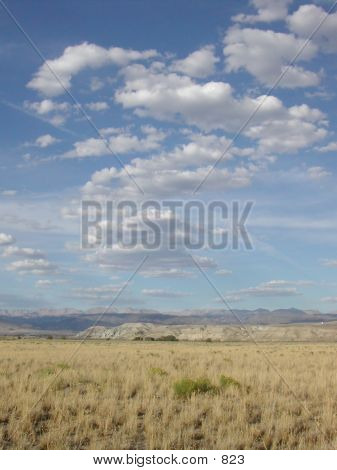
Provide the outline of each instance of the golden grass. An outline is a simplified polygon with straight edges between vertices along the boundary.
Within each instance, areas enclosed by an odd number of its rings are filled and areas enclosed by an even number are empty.
[[[264,344],[259,346],[259,351],[264,351],[296,394],[297,399],[252,344],[220,343],[165,343],[90,341],[83,344],[73,360],[68,360],[79,342],[52,340],[1,340],[0,345],[0,440],[2,449],[320,449],[337,448],[337,411],[336,344]],[[197,393],[186,399],[177,397],[174,392],[174,383],[184,378],[207,378],[213,384],[219,385],[221,375],[237,380],[241,386],[222,387],[220,393]],[[48,391],[34,408],[35,403],[49,385]]]

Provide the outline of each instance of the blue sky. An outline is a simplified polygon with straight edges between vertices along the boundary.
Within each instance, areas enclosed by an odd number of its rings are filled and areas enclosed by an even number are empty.
[[[136,188],[66,91],[70,92],[146,194],[142,198],[188,200],[244,122],[260,107],[197,194],[199,200],[255,202],[247,225],[254,250],[202,250],[194,253],[217,288],[235,308],[280,308],[293,307],[334,311],[337,307],[337,270],[336,151],[337,14],[334,10],[325,18],[332,1],[305,2],[288,0],[216,1],[71,1],[55,3],[11,0],[7,6],[62,82],[63,88],[3,8],[0,17],[0,57],[2,64],[0,103],[1,130],[0,179],[0,309],[77,307],[85,309],[108,304],[136,268],[145,253],[109,250],[80,251],[80,208],[82,199],[141,200]],[[169,253],[163,248],[150,256],[116,304],[121,310],[132,308],[174,310],[223,307],[218,298],[183,250]],[[324,17],[324,22],[311,40],[307,40]],[[299,50],[297,61],[289,65]],[[283,72],[282,80],[274,84]]]

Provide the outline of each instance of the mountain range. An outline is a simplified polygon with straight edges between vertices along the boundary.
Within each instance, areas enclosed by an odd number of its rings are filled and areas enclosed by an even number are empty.
[[[73,309],[44,309],[32,311],[17,310],[13,311],[7,310],[0,310],[0,335],[64,335],[68,336],[74,335],[93,326],[99,326],[109,328],[117,327],[124,324],[146,323],[156,325],[238,325],[242,324],[251,325],[278,325],[327,323],[337,321],[337,313],[321,313],[317,311],[306,311],[293,308],[272,310],[263,309],[249,310],[241,310],[237,309],[232,311],[216,309],[185,310],[177,312],[163,312],[143,309],[139,310],[133,309],[123,310],[112,309],[108,312],[101,308],[84,311]]]

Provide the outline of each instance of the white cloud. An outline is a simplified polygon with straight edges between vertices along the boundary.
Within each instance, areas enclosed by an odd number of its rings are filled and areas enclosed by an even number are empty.
[[[25,259],[10,263],[7,267],[7,270],[12,271],[18,272],[20,274],[31,274],[40,275],[53,273],[57,271],[57,266],[45,259]]]
[[[138,183],[148,195],[166,195],[173,192],[181,194],[191,192],[210,170],[212,165],[220,158],[229,142],[225,137],[213,135],[205,135],[201,133],[189,133],[187,137],[187,142],[178,145],[168,152],[163,151],[149,159],[137,158],[125,165],[126,170],[136,178]],[[210,174],[210,182],[214,188],[226,188],[247,186],[250,182],[252,177],[258,168],[256,164],[247,161],[247,157],[255,153],[252,148],[239,148],[234,145],[224,158],[224,162],[237,159],[230,168],[218,168]],[[113,167],[100,169],[93,174],[90,181],[83,188],[83,195],[90,197],[99,197],[112,192],[125,196],[125,194],[135,193],[135,189],[129,179],[125,171]]]
[[[243,68],[263,84],[269,86],[273,85],[282,73],[287,69],[278,86],[289,88],[314,86],[318,85],[320,78],[317,73],[307,70],[298,65],[287,66],[293,59],[297,51],[301,49],[305,43],[304,39],[296,37],[292,34],[281,33],[270,30],[263,30],[251,28],[242,28],[234,27],[229,30],[224,39],[225,46],[223,51],[226,59],[226,68],[227,72],[236,72]],[[317,54],[317,48],[312,41],[308,41],[298,60],[303,61],[309,61]]]
[[[333,267],[333,268],[337,267],[337,259],[326,259],[322,261],[322,265],[328,267]]]
[[[125,109],[134,109],[135,114],[139,116],[150,116],[160,120],[176,121],[180,120],[189,125],[195,125],[206,131],[217,129],[234,132],[259,108],[247,125],[243,133],[254,140],[261,141],[261,153],[294,151],[312,144],[326,135],[326,130],[321,127],[327,125],[322,120],[323,114],[319,110],[314,111],[306,105],[294,106],[287,109],[279,99],[273,96],[266,96],[234,98],[232,88],[228,83],[220,82],[210,82],[203,84],[195,83],[191,78],[171,73],[167,74],[158,73],[141,65],[133,65],[126,68],[125,73],[126,79],[124,87],[116,91],[116,99]]]
[[[239,14],[231,18],[235,21],[240,22],[250,23],[263,22],[271,22],[285,19],[287,15],[288,11],[288,6],[293,0],[251,0],[250,3],[254,6],[258,13],[254,15]]]
[[[56,102],[52,100],[48,99],[43,99],[45,100],[34,102],[24,101],[23,105],[25,110],[35,113],[39,116],[41,116],[47,121],[51,123],[52,125],[57,127],[62,125],[67,119],[72,108],[69,103],[65,102]]]
[[[196,276],[193,272],[175,268],[171,268],[169,269],[159,269],[145,270],[140,273],[143,277],[148,278],[192,278]]]
[[[204,78],[214,73],[216,64],[220,60],[214,55],[214,46],[206,46],[188,55],[185,59],[174,61],[171,66],[172,71],[176,71],[192,77]]]
[[[306,287],[311,286],[315,284],[314,281],[308,280],[271,280],[261,285],[264,285],[278,288],[281,287],[288,287],[301,286]]]
[[[26,101],[24,102],[24,106],[25,108],[35,112],[40,115],[45,115],[56,111],[60,112],[64,112],[69,110],[70,105],[66,102],[56,102],[52,100],[48,99],[44,99],[44,100],[36,102],[32,102]]]
[[[337,142],[335,141],[333,142],[331,142],[324,146],[317,148],[318,151],[323,153],[328,152],[332,152],[337,151]]]
[[[158,53],[153,50],[141,51],[112,47],[107,49],[98,45],[85,42],[75,46],[69,46],[63,51],[62,55],[55,59],[49,60],[41,66],[32,79],[27,85],[27,87],[35,90],[47,96],[56,96],[65,93],[64,88],[69,89],[71,86],[71,81],[74,76],[86,68],[95,69],[111,64],[121,66],[125,66],[128,62],[138,60],[143,60],[155,57]],[[51,68],[60,81],[63,85],[63,87],[50,71]]]
[[[0,246],[4,246],[14,244],[16,240],[15,239],[12,235],[4,233],[0,233]]]
[[[140,263],[148,252],[142,246],[138,246],[133,249],[122,248],[115,244],[112,248],[100,248],[95,251],[90,253],[85,256],[86,261],[94,264],[102,269],[113,270],[113,272],[120,271],[134,270]],[[163,265],[168,270],[175,269],[186,270],[191,268],[195,270],[195,265],[191,257],[187,255],[184,249],[170,250],[164,247],[161,249],[151,251],[151,255],[143,266],[143,270],[149,271],[152,270],[163,270]],[[206,269],[216,268],[217,264],[214,259],[206,256],[194,256],[200,266]]]
[[[189,77],[179,75],[175,73],[159,73],[138,64],[127,67],[124,71],[125,77],[125,85],[117,91],[115,97],[117,102],[127,109],[135,109],[138,116],[149,116],[164,120],[174,120],[181,115],[187,124],[196,125],[206,130],[214,128],[223,128],[229,122],[229,113],[234,121],[233,126],[235,126],[241,110],[240,103],[236,102],[232,96],[232,88],[228,83],[216,82],[209,82],[205,84],[198,84]]]
[[[211,165],[193,170],[164,170],[160,171],[152,170],[150,178],[146,163],[143,168],[139,162],[136,166],[130,165],[126,165],[127,172],[137,178],[137,183],[147,195],[157,196],[161,195],[186,194],[190,195],[197,185],[209,174],[208,183],[213,189],[225,189],[243,187],[249,185],[251,178],[254,173],[254,168],[247,168],[240,166],[231,171],[225,168],[212,171]],[[83,188],[83,194],[87,197],[103,197],[114,192],[120,195],[134,195],[139,193],[137,192],[124,170],[119,171],[112,167],[98,171],[93,174],[91,180]],[[120,183],[117,187],[112,183]]]
[[[95,102],[87,103],[86,106],[89,110],[94,111],[98,111],[96,112],[103,111],[109,109],[109,107],[108,103],[100,101],[99,102]]]
[[[51,281],[46,279],[47,280],[38,280],[36,283],[36,287],[40,288],[41,287],[48,287],[52,286],[52,282]]]
[[[142,129],[143,137],[140,137],[133,135],[128,131],[124,130],[118,135],[114,135],[108,138],[110,148],[117,154],[123,154],[131,152],[145,152],[159,148],[162,141],[166,138],[166,134],[159,130],[149,126],[144,126]],[[111,154],[104,140],[97,138],[90,138],[83,141],[74,142],[74,149],[64,154],[61,158],[80,158],[101,156]],[[106,130],[103,134],[107,134]]]
[[[237,298],[246,297],[280,297],[297,296],[302,294],[297,290],[296,283],[289,281],[284,282],[282,281],[268,281],[261,284],[255,287],[251,287],[243,289],[237,290],[239,291],[229,293],[230,296],[239,297]]]
[[[298,35],[304,38],[309,37],[325,17],[327,12],[322,7],[312,4],[308,4],[306,5],[301,5],[292,15],[288,16],[287,21],[289,29]],[[333,53],[337,51],[337,38],[336,34],[337,28],[337,12],[328,15],[326,19],[315,33],[313,40],[321,49],[323,53]]]
[[[327,133],[325,126],[325,115],[318,110],[304,105],[285,108],[280,101],[275,98],[270,100],[267,107],[270,114],[270,119],[265,113],[265,120],[256,125],[252,125],[243,133],[258,143],[258,150],[251,147],[240,148],[233,145],[224,157],[222,163],[212,172],[212,166],[223,154],[230,141],[224,136],[191,132],[186,132],[186,142],[177,145],[170,151],[162,151],[150,158],[136,158],[125,165],[127,172],[134,177],[139,185],[148,195],[163,196],[172,193],[184,195],[191,192],[209,173],[209,185],[212,189],[237,188],[248,186],[254,177],[272,158],[267,157],[275,152],[282,153],[295,152],[312,144],[325,137]],[[95,172],[83,188],[83,194],[87,197],[104,197],[112,192],[116,195],[135,195],[135,190],[125,171],[107,167]],[[90,154],[106,154],[101,141],[96,140],[84,141],[84,148],[77,148],[77,155]],[[112,148],[121,153],[127,148],[124,141],[124,148],[117,145],[120,138],[120,145],[124,138],[114,136],[110,142]],[[127,144],[139,145],[141,150],[141,141],[133,138],[127,140]],[[86,143],[93,143],[97,148],[89,148]],[[65,155],[73,156],[75,152],[71,151]]]
[[[331,175],[331,173],[327,171],[323,168],[319,166],[315,166],[313,167],[309,167],[307,170],[308,177],[313,180],[319,180]]]
[[[337,303],[337,297],[335,296],[326,296],[328,297],[324,297],[320,299],[322,301],[320,302],[329,303]]]
[[[227,276],[232,274],[232,271],[231,270],[223,269],[219,269],[221,270],[217,270],[215,274],[219,275],[220,276]]]
[[[190,295],[192,294],[184,292],[176,291],[171,291],[164,289],[143,289],[141,293],[147,296],[162,298],[180,298],[185,297]]]
[[[5,257],[9,257],[13,256],[20,257],[36,259],[41,259],[45,258],[45,256],[41,250],[29,248],[20,248],[16,246],[8,246],[3,252],[3,256]]]
[[[54,137],[49,134],[46,134],[39,137],[35,140],[35,145],[42,148],[45,148],[59,142],[59,139],[58,139]]]
[[[103,285],[98,287],[81,287],[72,289],[73,295],[75,297],[83,298],[87,299],[96,300],[109,300],[124,287],[121,285]]]
[[[11,197],[16,195],[17,193],[17,191],[15,190],[5,190],[1,192],[1,195],[8,197]]]
[[[259,148],[261,152],[272,153],[282,153],[297,152],[300,148],[305,148],[326,137],[327,131],[324,127],[320,127],[315,123],[309,122],[303,119],[296,119],[290,115],[288,119],[276,119],[268,121],[261,125],[251,126],[245,133],[248,137],[259,141]]]
[[[90,81],[90,90],[94,92],[99,90],[104,87],[104,83],[100,78],[96,77],[92,77]]]

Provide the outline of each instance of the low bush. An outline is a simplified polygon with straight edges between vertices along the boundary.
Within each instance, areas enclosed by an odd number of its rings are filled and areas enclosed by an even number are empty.
[[[233,386],[239,388],[241,387],[241,385],[238,381],[233,378],[229,376],[221,375],[220,378],[220,387],[223,389],[225,389],[231,386]]]
[[[166,335],[168,336],[163,336],[158,339],[160,341],[178,341],[178,339],[173,335]]]
[[[63,370],[71,368],[70,367],[70,365],[64,362],[60,362],[62,363],[58,363],[57,366],[59,368]]]
[[[218,393],[218,388],[211,383],[209,379],[205,378],[199,378],[195,380],[184,378],[176,382],[175,382],[173,386],[175,395],[180,398],[188,398],[195,394],[214,393]]]
[[[163,377],[163,376],[167,376],[168,374],[165,370],[159,367],[151,367],[149,370],[149,371],[151,375],[155,375]]]

